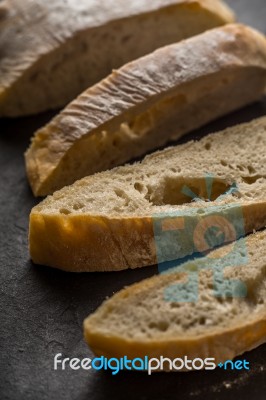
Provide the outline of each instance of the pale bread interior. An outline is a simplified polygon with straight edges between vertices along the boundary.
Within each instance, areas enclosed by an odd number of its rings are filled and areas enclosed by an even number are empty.
[[[131,340],[136,343],[157,340],[161,342],[168,340],[182,338],[186,340],[203,336],[212,336],[234,328],[247,325],[260,318],[266,318],[265,298],[266,294],[266,233],[263,231],[238,241],[238,250],[232,253],[232,246],[226,246],[214,251],[207,257],[193,260],[186,263],[181,266],[170,270],[165,274],[148,279],[127,288],[105,301],[101,307],[85,321],[85,335],[96,334],[103,338],[119,337],[120,339]],[[185,285],[192,272],[199,277],[199,283],[195,280],[194,285],[189,288]],[[237,294],[237,285],[233,291],[232,280],[237,280],[245,284],[246,293],[241,289]],[[208,268],[208,257],[216,260],[214,269]],[[218,288],[222,296],[216,296],[214,290]],[[212,271],[221,271],[220,275],[215,277]],[[198,291],[198,295],[193,302],[191,300]],[[230,347],[230,343],[224,343],[224,347]],[[179,284],[184,284],[183,289]],[[113,349],[109,349],[111,355]]]
[[[85,178],[68,187],[64,188],[50,196],[33,209],[33,213],[72,215],[104,215],[109,217],[138,216],[151,215],[163,212],[169,212],[186,207],[205,208],[210,206],[210,200],[216,204],[240,204],[250,202],[261,202],[265,200],[266,180],[266,118],[264,117],[247,124],[238,125],[219,133],[209,135],[197,142],[191,142],[155,153],[147,157],[140,163],[120,167]],[[186,186],[200,199],[193,201],[193,195],[188,195],[183,193]],[[208,198],[207,184],[212,176],[211,198]],[[237,190],[224,196],[230,189],[233,184]]]

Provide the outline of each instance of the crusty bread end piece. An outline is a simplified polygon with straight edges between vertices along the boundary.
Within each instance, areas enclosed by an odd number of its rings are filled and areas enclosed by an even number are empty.
[[[194,260],[173,269],[168,273],[148,279],[124,289],[106,301],[91,315],[84,322],[84,335],[88,344],[97,356],[115,357],[119,358],[127,355],[130,359],[147,356],[150,358],[163,356],[171,359],[188,357],[188,359],[203,358],[215,358],[216,364],[233,358],[266,342],[266,232],[262,231],[240,240],[238,254],[234,253],[231,259],[225,256],[232,251],[231,246],[221,248],[212,252],[208,257]],[[247,292],[239,296],[232,284],[237,279]],[[197,277],[193,291],[186,284],[192,273]],[[216,260],[214,269],[209,268],[209,257]],[[248,253],[245,261],[241,253],[245,248]],[[189,301],[190,297],[198,292],[194,301]],[[218,287],[220,296],[213,294]],[[182,289],[182,302],[179,297]],[[240,264],[235,263],[238,256]],[[218,272],[223,276],[222,281]]]
[[[68,106],[47,125],[36,133],[26,154],[26,165],[28,178],[35,196],[43,196],[49,194],[85,176],[117,166],[159,147],[172,140],[176,140],[186,133],[203,125],[216,118],[259,99],[264,94],[266,83],[266,40],[264,36],[249,27],[235,24],[214,29],[192,38],[160,49],[149,55],[129,63],[98,84],[87,90]]]
[[[139,1],[111,0],[51,0],[6,0],[0,12],[0,48],[1,52],[0,65],[0,116],[16,116],[33,114],[65,105],[84,90],[109,74],[113,68],[117,68],[127,62],[150,52],[161,46],[189,37],[209,29],[234,21],[234,16],[230,9],[220,0],[144,0]]]
[[[70,271],[107,271],[141,267],[156,264],[157,260],[154,226],[157,220],[167,220],[179,213],[186,219],[196,223],[208,217],[214,218],[214,222],[223,230],[220,217],[229,220],[236,216],[243,228],[239,235],[266,227],[266,116],[246,124],[233,127],[219,133],[209,135],[197,142],[191,142],[149,155],[140,163],[128,165],[87,177],[49,196],[32,210],[30,217],[30,253],[34,262]],[[195,252],[192,233],[189,229],[185,234],[183,243],[174,242],[170,245],[178,248],[180,258]],[[238,239],[236,235],[229,230],[227,241]],[[189,193],[183,191],[187,187],[199,201],[193,201]],[[207,191],[211,177],[211,194]]]

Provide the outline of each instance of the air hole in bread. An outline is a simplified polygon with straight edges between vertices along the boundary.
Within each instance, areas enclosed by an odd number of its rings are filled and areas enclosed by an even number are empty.
[[[171,171],[175,173],[180,173],[181,172],[181,168],[170,168],[170,172]]]
[[[169,323],[166,321],[161,321],[157,322],[150,322],[148,326],[151,329],[155,329],[160,331],[163,332],[167,331],[167,330],[169,327]]]
[[[180,308],[181,304],[181,303],[174,302],[170,302],[170,304],[169,302],[170,308]]]
[[[146,134],[151,131],[155,127],[161,125],[164,121],[168,120],[171,116],[175,114],[180,107],[184,106],[187,102],[187,97],[183,94],[179,94],[174,96],[168,97],[157,102],[146,111],[139,115],[126,124],[131,132],[131,135],[142,136]]]
[[[205,145],[205,149],[208,150],[212,149],[211,148],[211,143],[209,142],[208,141]]]
[[[145,197],[148,200],[155,205],[159,206],[162,205],[179,205],[191,203],[191,202],[196,200],[211,201],[215,201],[220,196],[225,194],[230,189],[231,185],[220,179],[214,177],[212,181],[209,185],[206,178],[187,178],[185,179],[181,177],[167,177],[158,187],[155,191],[149,188],[148,192]]]
[[[79,203],[75,203],[73,206],[74,211],[75,210],[79,210],[85,207],[86,206],[82,203],[78,202]]]
[[[117,196],[123,198],[125,194],[123,190],[119,189],[115,189],[114,191]]]
[[[259,179],[263,177],[259,175],[254,175],[256,176],[242,176],[243,181],[248,184],[251,185],[257,182],[258,178]]]
[[[143,184],[139,182],[136,182],[134,185],[135,190],[136,190],[140,193],[141,193],[145,192],[145,188]]]
[[[65,208],[61,208],[60,211],[61,215],[62,214],[68,215],[71,214],[71,211]]]
[[[238,170],[243,171],[241,172],[245,171],[245,167],[241,165],[238,165],[236,166]]]
[[[123,205],[124,206],[128,206],[129,202],[129,200],[130,200],[128,196],[123,190],[119,189],[115,189],[114,191],[117,197],[123,200],[124,200]]]
[[[255,174],[256,172],[256,171],[253,166],[248,165],[247,168],[250,174]]]

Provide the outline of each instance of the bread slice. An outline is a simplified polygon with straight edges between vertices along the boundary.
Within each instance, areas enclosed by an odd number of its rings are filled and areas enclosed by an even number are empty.
[[[170,45],[123,67],[95,86],[89,89],[68,106],[47,125],[37,132],[26,155],[27,174],[34,194],[38,196],[46,195],[87,175],[111,168],[163,145],[170,140],[177,139],[186,133],[214,119],[260,98],[265,90],[266,82],[266,38],[251,28],[234,24],[212,30],[177,44]]]
[[[84,321],[84,331],[85,339],[96,355],[103,355],[107,357],[123,357],[127,355],[130,359],[147,356],[150,358],[163,356],[171,359],[188,357],[188,359],[203,358],[215,358],[216,365],[252,349],[266,341],[266,234],[264,231],[240,240],[233,252],[230,245],[214,251],[207,257],[188,262],[177,268],[171,269],[169,273],[156,276],[126,288],[104,302],[97,311]],[[247,253],[247,260],[243,255],[243,248]],[[210,259],[215,260],[214,264],[210,263]],[[236,292],[241,287],[242,291]],[[164,368],[168,366],[166,361]]]
[[[245,234],[266,226],[266,116],[252,122],[230,128],[222,132],[207,136],[198,142],[191,142],[155,153],[145,158],[143,162],[132,165],[128,165],[87,177],[49,196],[32,210],[30,217],[30,253],[34,262],[70,271],[109,271],[153,265],[158,261],[168,261],[195,253],[194,227],[199,223],[214,219],[213,225],[224,232],[226,241],[230,242]],[[166,252],[160,255],[155,237],[160,228],[177,230],[183,219],[186,225],[182,237],[167,244]],[[196,229],[198,250],[207,250],[213,247],[213,243],[201,244],[201,232]],[[225,221],[231,221],[237,229],[229,228]],[[171,223],[177,224],[177,228],[167,228]]]
[[[0,7],[0,47],[1,51],[0,68],[0,116],[16,116],[36,113],[65,105],[88,87],[108,75],[115,68],[119,67],[130,60],[137,58],[154,50],[158,47],[192,36],[208,29],[234,21],[234,16],[230,9],[220,0],[145,0],[137,1],[111,0],[67,0],[38,1],[26,0],[6,0],[1,12]]]

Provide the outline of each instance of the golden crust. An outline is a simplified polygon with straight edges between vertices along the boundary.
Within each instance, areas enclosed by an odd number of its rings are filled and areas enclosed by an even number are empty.
[[[30,234],[29,236],[31,257],[36,264],[42,264],[73,272],[96,271],[116,271],[131,268],[141,267],[140,258],[145,265],[152,265],[156,263],[155,249],[153,238],[153,225],[150,217],[144,218],[112,218],[92,216],[65,216],[41,215],[32,213],[30,217]]]
[[[33,210],[30,216],[30,231],[29,235],[30,253],[34,263],[53,267],[72,272],[115,271],[131,268],[136,268],[153,265],[157,263],[153,221],[152,216],[140,217],[110,217],[82,215],[51,215],[39,213]],[[246,234],[266,227],[266,202],[257,202],[253,202],[241,204],[245,225]]]

